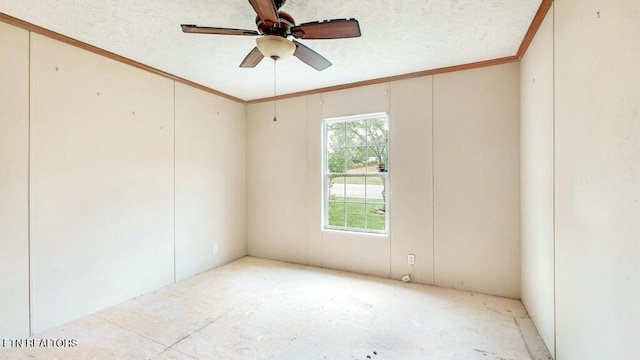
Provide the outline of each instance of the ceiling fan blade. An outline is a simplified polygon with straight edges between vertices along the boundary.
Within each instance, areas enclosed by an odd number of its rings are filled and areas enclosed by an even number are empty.
[[[276,6],[274,0],[248,0],[254,9],[258,16],[267,27],[271,27],[275,23],[279,22],[279,19]]]
[[[295,56],[308,65],[319,71],[321,71],[327,68],[332,65],[331,62],[313,50],[303,44],[293,40],[296,47],[296,49],[293,55]]]
[[[245,68],[252,68],[256,66],[264,57],[257,47],[254,47],[254,49],[248,53],[248,54],[245,58],[240,65],[240,67]]]
[[[204,27],[188,24],[182,24],[181,26],[183,33],[213,34],[222,35],[237,35],[256,36],[260,34],[257,31],[253,30],[236,29],[228,28],[208,27]]]
[[[361,36],[359,24],[356,19],[335,19],[333,20],[322,21],[306,23],[295,26],[290,29],[292,35],[297,38],[304,39],[332,39],[357,37]]]

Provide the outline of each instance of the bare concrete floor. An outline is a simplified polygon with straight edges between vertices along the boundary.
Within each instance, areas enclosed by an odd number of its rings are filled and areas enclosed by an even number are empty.
[[[333,359],[399,359],[551,359],[520,301],[497,297],[396,281],[288,263],[247,257],[38,335],[42,339],[77,339],[78,345],[72,348],[0,348],[0,359],[142,359],[164,360],[223,359]]]

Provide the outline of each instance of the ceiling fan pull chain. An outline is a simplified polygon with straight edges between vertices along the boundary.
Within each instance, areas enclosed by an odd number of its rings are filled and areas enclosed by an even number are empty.
[[[276,88],[277,82],[276,84],[277,79],[276,72],[276,64],[277,60],[275,58],[274,61],[274,84],[273,93],[274,101],[273,99],[274,110],[274,114],[273,121],[276,122],[277,120],[276,116],[277,112],[276,101],[275,96],[276,98]]]

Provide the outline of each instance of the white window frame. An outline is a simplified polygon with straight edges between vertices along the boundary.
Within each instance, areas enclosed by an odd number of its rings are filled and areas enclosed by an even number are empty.
[[[389,222],[389,205],[390,201],[389,182],[388,172],[367,174],[354,174],[340,173],[330,174],[328,171],[328,165],[327,150],[328,146],[327,129],[328,125],[332,123],[363,120],[382,117],[386,118],[387,124],[389,124],[389,116],[387,112],[373,113],[339,117],[324,118],[322,121],[322,170],[323,181],[322,228],[324,230],[353,232],[360,233],[382,234],[386,235],[389,234],[390,223]],[[375,229],[369,229],[353,228],[345,226],[334,226],[328,224],[329,218],[329,201],[330,193],[329,188],[330,178],[347,177],[381,178],[384,183],[385,195],[384,205],[385,209],[385,229],[381,230]],[[389,143],[387,143],[387,153],[390,153]],[[365,197],[365,209],[367,209],[366,195]],[[387,163],[387,169],[389,169],[389,164]],[[345,201],[345,208],[347,203]]]

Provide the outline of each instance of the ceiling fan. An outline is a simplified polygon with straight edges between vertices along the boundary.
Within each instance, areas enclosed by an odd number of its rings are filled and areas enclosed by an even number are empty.
[[[259,36],[256,40],[257,45],[248,54],[241,63],[239,67],[251,68],[256,66],[265,56],[277,60],[293,55],[316,70],[321,71],[331,66],[331,62],[310,48],[295,40],[289,40],[289,37],[300,39],[334,39],[358,37],[361,35],[358,21],[354,19],[338,19],[305,23],[296,26],[293,16],[279,9],[287,0],[248,0],[257,14],[256,21],[257,31],[253,30],[198,26],[190,24],[181,24],[182,31],[188,33],[252,36]]]

